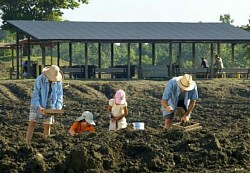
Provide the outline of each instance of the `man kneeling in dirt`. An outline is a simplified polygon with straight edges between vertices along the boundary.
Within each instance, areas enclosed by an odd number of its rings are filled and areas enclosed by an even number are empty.
[[[185,111],[184,115],[181,117],[181,121],[185,121],[183,122],[189,121],[191,111],[192,111],[195,105],[195,103],[198,98],[198,92],[196,83],[192,80],[192,76],[188,74],[184,74],[183,76],[175,77],[173,79],[169,80],[164,90],[164,91],[161,102],[162,108],[163,117],[165,118],[165,128],[169,128],[172,124],[172,121],[174,117],[174,113],[177,107],[182,107]]]

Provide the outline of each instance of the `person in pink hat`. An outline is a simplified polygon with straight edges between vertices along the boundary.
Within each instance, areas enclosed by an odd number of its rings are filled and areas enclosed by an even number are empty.
[[[190,115],[193,109],[194,109],[195,103],[198,98],[198,92],[196,83],[192,80],[192,76],[188,74],[185,74],[182,76],[175,77],[168,81],[168,82],[164,90],[164,91],[161,102],[163,116],[165,120],[165,128],[167,128],[171,127],[173,118],[174,118],[174,113],[177,107],[181,107],[186,111],[185,112],[183,116],[182,114],[181,121],[185,121],[183,122],[189,121]]]
[[[126,99],[126,95],[124,91],[120,89],[121,90],[116,91],[114,98],[113,98],[109,100],[108,111],[109,111],[111,116],[110,117],[110,121],[109,130],[117,130],[122,129],[127,127],[127,122],[125,117],[128,113],[127,103]]]

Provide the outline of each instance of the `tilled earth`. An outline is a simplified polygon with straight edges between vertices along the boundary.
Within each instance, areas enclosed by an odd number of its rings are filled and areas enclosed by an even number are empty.
[[[128,81],[90,81],[68,80],[64,81],[64,115],[56,117],[56,122],[52,127],[52,136],[45,140],[42,136],[43,128],[41,123],[37,125],[31,144],[26,144],[25,135],[27,129],[30,100],[33,89],[34,80],[15,80],[11,81],[5,80],[0,81],[0,172],[23,173],[56,172],[61,173],[98,172],[126,172],[130,173],[153,172],[174,172],[178,173],[187,172],[250,172],[250,80],[222,79],[213,80],[196,80],[200,97],[192,114],[192,120],[201,124],[202,129],[186,132],[175,129],[163,129],[163,120],[160,109],[160,100],[167,81],[132,80]],[[108,130],[109,117],[106,108],[108,101],[114,94],[117,89],[122,89],[126,90],[129,113],[126,120],[130,123],[128,128],[114,132]],[[77,137],[70,137],[68,131],[75,118],[85,110],[93,111],[96,124],[96,133],[85,133]],[[133,130],[131,122],[145,122],[145,131]],[[174,122],[179,122],[177,115]]]

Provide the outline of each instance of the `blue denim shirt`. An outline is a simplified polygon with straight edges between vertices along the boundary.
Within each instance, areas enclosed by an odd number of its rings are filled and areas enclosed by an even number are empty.
[[[31,100],[31,103],[34,108],[34,110],[39,116],[38,107],[39,106],[43,107],[41,108],[46,108],[46,106],[48,99],[49,85],[50,85],[48,80],[46,76],[43,74],[41,74],[41,75],[37,77],[34,84],[34,88]],[[62,109],[63,103],[63,95],[62,82],[52,82],[51,87],[52,87],[51,98],[52,96],[51,108],[54,109]]]
[[[180,93],[181,93],[181,90],[177,83],[176,78],[176,77],[170,80],[169,80],[164,90],[163,97],[162,95],[162,100],[166,100],[169,106],[170,106],[175,110],[177,106],[178,102],[178,98]],[[195,86],[193,90],[185,92],[184,103],[187,108],[190,102],[190,100],[197,100],[198,98],[198,92],[196,83],[195,82]],[[167,112],[165,108],[162,105],[162,109],[163,115],[167,115],[171,113],[172,112]]]

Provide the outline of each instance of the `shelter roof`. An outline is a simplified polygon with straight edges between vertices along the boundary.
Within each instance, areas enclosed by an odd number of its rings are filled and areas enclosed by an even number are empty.
[[[34,39],[47,41],[46,40],[74,41],[91,42],[164,42],[236,42],[250,42],[250,32],[244,30],[225,23],[188,23],[166,22],[75,22],[65,21],[61,22],[53,21],[36,21],[14,20],[9,20],[8,23],[12,26]]]

